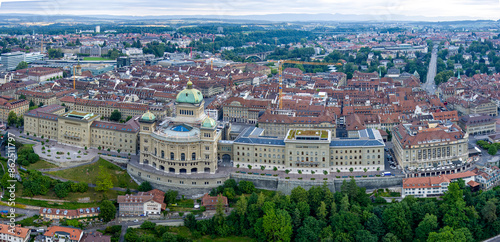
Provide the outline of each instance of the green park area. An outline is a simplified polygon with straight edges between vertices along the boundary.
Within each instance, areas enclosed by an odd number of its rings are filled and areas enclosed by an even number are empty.
[[[138,189],[138,184],[135,183],[127,172],[119,167],[101,158],[96,162],[91,164],[68,169],[58,171],[48,172],[47,174],[53,175],[58,177],[74,181],[96,184],[98,177],[101,166],[104,172],[110,175],[110,179],[113,187],[117,187],[134,189]]]
[[[26,169],[37,170],[42,169],[57,168],[58,166],[49,162],[43,160],[39,160],[38,162],[31,164],[30,164],[27,166],[25,166]]]

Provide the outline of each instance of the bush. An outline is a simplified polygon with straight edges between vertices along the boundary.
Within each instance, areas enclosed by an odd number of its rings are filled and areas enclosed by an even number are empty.
[[[141,183],[138,189],[140,191],[145,192],[149,191],[153,189],[151,184],[147,181],[145,181]]]
[[[140,226],[140,228],[144,229],[151,230],[155,229],[156,225],[155,223],[148,221],[144,221]]]
[[[290,179],[290,177],[285,177],[285,179]]]

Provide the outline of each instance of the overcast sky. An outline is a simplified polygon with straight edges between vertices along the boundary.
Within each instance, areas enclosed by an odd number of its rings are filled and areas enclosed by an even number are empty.
[[[135,15],[139,16],[156,15],[255,15],[285,13],[331,13],[373,15],[382,15],[389,16],[394,14],[411,16],[442,17],[458,16],[470,19],[489,19],[496,20],[500,19],[500,0],[222,0],[218,1],[210,0],[178,0],[172,1],[150,0],[28,0],[1,0],[0,13],[24,13],[57,15],[61,14],[84,15],[97,15],[101,14],[112,15]]]

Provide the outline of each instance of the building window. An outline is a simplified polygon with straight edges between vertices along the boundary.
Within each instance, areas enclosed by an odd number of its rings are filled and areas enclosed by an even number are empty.
[[[181,161],[185,161],[185,154],[183,153],[181,153]]]
[[[175,159],[175,156],[173,152],[171,152],[170,155],[170,159],[173,160]]]
[[[196,160],[196,154],[194,151],[192,154],[192,160]]]

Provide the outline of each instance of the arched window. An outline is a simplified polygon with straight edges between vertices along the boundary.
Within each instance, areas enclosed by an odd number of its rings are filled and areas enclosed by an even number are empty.
[[[155,157],[157,154],[157,148],[155,148],[154,153]]]
[[[174,152],[171,152],[170,155],[170,159],[172,160],[176,159],[175,158]]]
[[[161,154],[161,158],[165,158],[165,153],[162,149]]]
[[[196,160],[196,154],[194,151],[192,154],[192,160]]]
[[[185,154],[183,153],[181,153],[181,161],[185,161]]]

